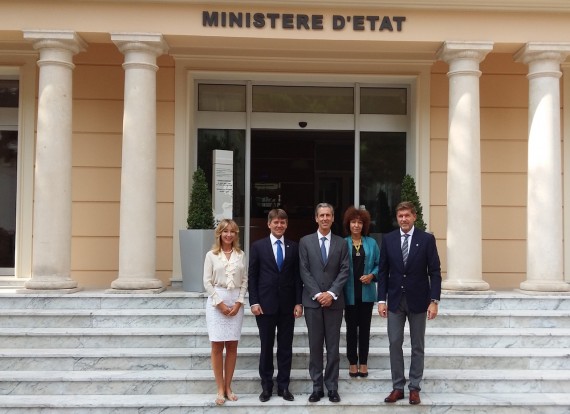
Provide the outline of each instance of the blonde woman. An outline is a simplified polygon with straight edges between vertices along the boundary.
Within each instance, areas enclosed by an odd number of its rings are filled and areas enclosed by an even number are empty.
[[[248,278],[245,254],[239,247],[239,227],[233,220],[225,219],[220,222],[215,230],[215,242],[211,250],[206,254],[204,266],[204,286],[208,296],[206,308],[206,320],[209,337],[211,344],[211,361],[217,387],[216,405],[223,405],[226,400],[235,401],[239,398],[233,393],[231,384],[236,364],[238,342],[240,338],[244,312],[243,304],[246,291]],[[224,362],[224,347],[226,353]]]

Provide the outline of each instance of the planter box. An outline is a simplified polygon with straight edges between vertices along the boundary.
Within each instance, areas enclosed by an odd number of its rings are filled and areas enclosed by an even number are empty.
[[[211,248],[213,244],[214,233],[214,229],[203,230],[187,229],[179,230],[180,250],[182,277],[182,287],[184,291],[193,292],[204,292],[203,279],[203,271],[205,255]]]

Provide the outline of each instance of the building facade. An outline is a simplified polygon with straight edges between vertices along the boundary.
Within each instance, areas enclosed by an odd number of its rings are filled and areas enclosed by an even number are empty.
[[[570,243],[565,243],[569,236],[570,200],[568,126],[570,122],[570,87],[568,82],[570,45],[570,5],[563,1],[495,0],[316,1],[311,2],[154,0],[150,1],[58,0],[50,2],[21,0],[17,2],[0,1],[0,236],[0,270],[4,279],[23,279],[27,289],[73,291],[79,287],[110,288],[119,291],[159,289],[181,281],[178,231],[185,227],[192,172],[198,167],[205,169],[212,188],[218,188],[214,150],[231,151],[231,204],[224,206],[240,226],[244,248],[266,233],[266,210],[277,205],[290,213],[289,235],[295,239],[314,230],[313,208],[317,202],[327,201],[335,205],[337,225],[348,205],[364,205],[371,212],[376,238],[394,227],[393,217],[403,175],[414,176],[428,229],[436,235],[445,277],[444,289],[481,291],[519,288],[529,292],[561,292],[569,290]]]

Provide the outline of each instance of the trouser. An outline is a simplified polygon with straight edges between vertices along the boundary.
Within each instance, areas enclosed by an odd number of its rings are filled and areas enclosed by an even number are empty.
[[[367,360],[369,352],[370,330],[372,315],[373,302],[363,302],[357,299],[354,305],[347,305],[345,308],[346,334],[347,350],[347,357],[350,365],[367,365]]]
[[[427,312],[417,313],[413,313],[409,311],[405,295],[402,296],[397,312],[388,312],[388,324],[387,328],[389,340],[390,359],[393,388],[403,390],[406,383],[404,368],[403,346],[404,336],[404,327],[407,318],[409,324],[411,344],[411,361],[409,373],[409,389],[421,390],[420,384],[423,377],[424,365],[425,332],[426,328]]]

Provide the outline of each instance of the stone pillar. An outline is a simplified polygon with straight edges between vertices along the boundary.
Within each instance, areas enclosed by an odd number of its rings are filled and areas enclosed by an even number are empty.
[[[37,134],[34,188],[32,278],[24,284],[31,293],[40,290],[61,290],[67,292],[77,291],[77,282],[70,278],[71,258],[71,185],[72,155],[72,88],[73,56],[84,49],[86,45],[74,31],[32,31],[24,31],[24,38],[33,42],[34,49],[39,50],[39,76],[38,99]]]
[[[528,43],[516,53],[515,60],[528,64],[529,95],[528,179],[527,194],[527,280],[519,285],[522,290],[539,291],[569,291],[570,285],[564,281],[563,268],[563,218],[562,195],[561,134],[560,105],[560,65],[570,53],[570,44],[540,43]]]
[[[438,57],[449,64],[449,124],[448,147],[447,196],[447,276],[442,285],[443,290],[482,291],[489,289],[489,284],[482,280],[482,232],[481,187],[480,120],[479,80],[480,75],[479,64],[493,48],[493,42],[444,42],[438,53]]]
[[[156,276],[156,85],[157,57],[166,52],[167,46],[160,34],[117,33],[111,35],[111,39],[125,56],[124,64],[125,76],[121,187],[120,218],[119,263],[118,278],[111,283],[112,291],[134,291],[149,290],[154,292],[163,290],[163,284]]]

